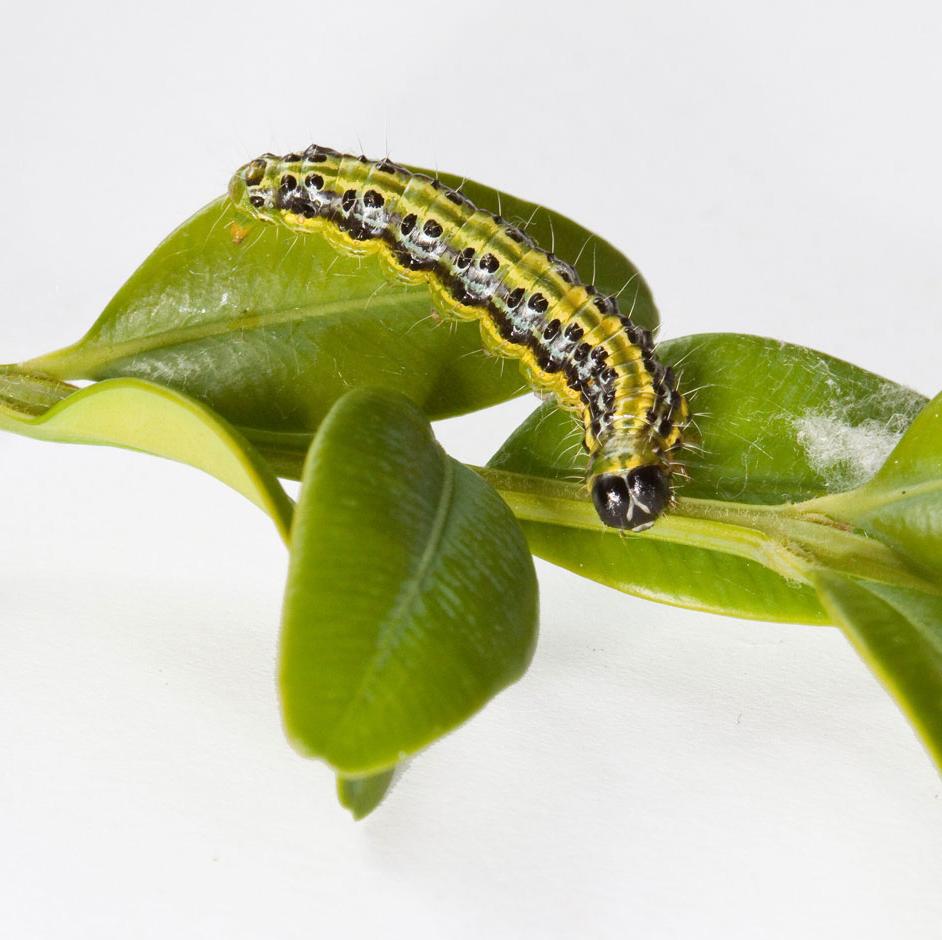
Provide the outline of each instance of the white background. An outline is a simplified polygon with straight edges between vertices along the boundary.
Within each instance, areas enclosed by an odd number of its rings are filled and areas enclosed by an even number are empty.
[[[0,935],[7,937],[702,937],[934,937],[942,932],[942,783],[905,721],[836,629],[738,622],[636,601],[541,564],[542,635],[531,672],[469,724],[416,759],[380,811],[357,825],[334,803],[330,773],[294,755],[281,735],[273,674],[285,554],[268,521],[253,507],[197,471],[128,453],[2,438],[0,498]],[[223,188],[233,168],[259,152],[293,150],[313,141],[456,171],[556,207],[609,238],[636,259],[656,292],[667,336],[718,330],[753,332],[816,346],[933,394],[940,389],[942,7],[933,2],[500,3],[197,3],[4,5],[0,42],[0,178],[2,182],[0,360],[22,359],[76,339],[158,239]],[[459,457],[482,462],[533,404],[526,400],[440,427],[442,441]]]

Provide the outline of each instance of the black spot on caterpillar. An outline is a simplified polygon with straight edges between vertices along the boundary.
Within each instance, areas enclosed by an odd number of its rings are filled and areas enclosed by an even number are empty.
[[[598,515],[607,526],[636,531],[648,528],[673,500],[673,476],[681,470],[677,457],[690,414],[672,371],[658,363],[650,333],[633,323],[613,298],[582,282],[573,267],[534,243],[523,231],[497,216],[481,210],[456,191],[427,176],[404,169],[386,159],[376,162],[313,145],[303,152],[279,157],[267,153],[238,169],[229,186],[231,200],[253,216],[301,231],[325,231],[356,250],[381,250],[399,271],[428,283],[438,307],[454,317],[478,320],[485,346],[498,355],[518,360],[533,390],[554,395],[563,408],[580,413],[585,431],[584,444],[590,456],[588,480]]]

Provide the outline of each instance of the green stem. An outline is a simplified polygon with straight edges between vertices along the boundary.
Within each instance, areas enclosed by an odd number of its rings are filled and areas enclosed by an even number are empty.
[[[814,586],[817,571],[840,572],[874,581],[912,587],[938,596],[942,589],[910,570],[902,559],[886,545],[839,521],[840,497],[821,498],[800,504],[756,505],[703,499],[683,498],[647,532],[634,534],[611,529],[600,522],[582,485],[487,468],[473,468],[498,490],[515,515],[524,522],[594,531],[610,537],[645,538],[706,549],[758,562],[788,580]],[[0,426],[35,436],[68,439],[63,430],[47,435],[31,419],[39,419],[51,406],[72,395],[76,388],[41,376],[32,376],[9,367],[0,371]],[[298,476],[306,441],[287,441],[276,435],[263,435],[255,442],[266,459],[275,464],[278,474]]]
[[[647,532],[636,534],[614,530],[601,524],[581,485],[478,467],[473,468],[498,491],[518,518],[527,522],[592,530],[615,537],[653,539],[703,548],[756,561],[789,580],[813,585],[816,570],[840,571],[882,582],[914,587],[937,595],[941,590],[909,570],[898,556],[883,544],[823,515],[811,504],[755,505],[703,499],[683,498]]]

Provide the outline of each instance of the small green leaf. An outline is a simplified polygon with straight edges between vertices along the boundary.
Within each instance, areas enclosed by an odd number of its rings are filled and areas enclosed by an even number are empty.
[[[856,490],[815,501],[819,511],[857,526],[885,542],[927,574],[942,578],[942,393],[923,409],[876,475],[868,483]]]
[[[823,572],[817,580],[822,599],[855,647],[907,715],[938,765],[942,768],[942,597],[906,588],[853,579]]]
[[[473,472],[444,455],[424,416],[401,395],[377,390],[356,390],[340,400],[319,429],[307,459],[292,535],[280,657],[280,677],[283,717],[289,737],[305,755],[322,758],[347,777],[383,772],[464,721],[496,693],[522,675],[533,653],[537,621],[537,586],[532,561],[518,524],[498,495]]]
[[[0,372],[0,429],[47,441],[118,446],[153,454],[197,467],[235,489],[270,515],[285,540],[291,525],[292,504],[271,470],[250,444],[234,429],[204,406],[168,388],[135,379],[115,379],[79,389],[27,374]]]
[[[356,820],[360,820],[372,812],[385,797],[397,773],[397,769],[393,768],[376,774],[363,777],[337,777],[337,793],[340,804],[348,809]]]
[[[482,353],[478,325],[472,322],[440,323],[426,286],[399,282],[385,271],[377,254],[361,257],[341,252],[321,234],[299,234],[241,216],[224,197],[205,207],[168,237],[131,276],[83,339],[68,348],[34,359],[23,368],[61,379],[139,377],[172,387],[210,406],[270,453],[275,466],[281,453],[304,458],[312,433],[334,402],[352,387],[379,386],[404,393],[434,418],[458,414],[503,401],[524,390],[519,370]],[[559,214],[473,182],[442,174],[444,182],[458,186],[482,208],[528,224],[530,235],[574,263],[585,279],[595,274],[600,290],[619,293],[633,304],[637,322],[652,329],[659,322],[651,294],[635,267],[611,245]]]

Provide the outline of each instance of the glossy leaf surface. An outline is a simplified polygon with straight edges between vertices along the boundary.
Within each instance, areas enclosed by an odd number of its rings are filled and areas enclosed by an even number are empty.
[[[340,400],[318,431],[307,459],[292,534],[290,564],[284,610],[280,665],[283,718],[289,736],[301,753],[326,760],[345,777],[372,774],[386,770],[462,722],[525,670],[534,649],[537,621],[537,590],[532,561],[519,525],[498,495],[479,476],[442,453],[423,414],[402,396],[378,390],[358,390]]]

